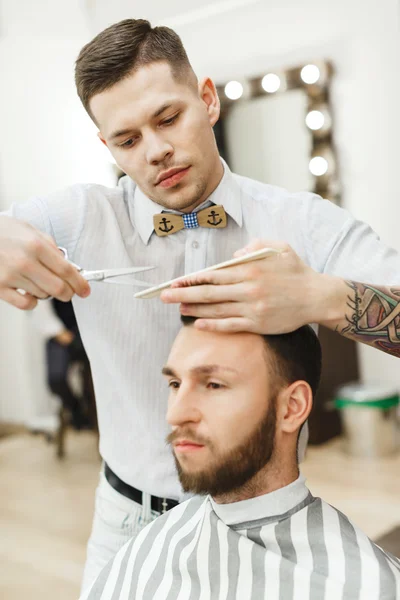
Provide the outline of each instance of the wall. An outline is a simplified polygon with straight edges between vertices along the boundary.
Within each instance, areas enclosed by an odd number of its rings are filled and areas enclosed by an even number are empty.
[[[80,48],[91,37],[80,2],[54,3],[35,0],[35,2],[1,2],[0,65],[1,78],[0,111],[0,209],[6,209],[13,202],[20,202],[34,195],[45,194],[80,181],[93,181],[110,185],[114,180],[111,164],[96,134],[96,129],[84,112],[76,95],[73,79],[73,65]],[[55,406],[45,388],[43,342],[29,324],[29,315],[0,302],[0,420],[25,422]]]

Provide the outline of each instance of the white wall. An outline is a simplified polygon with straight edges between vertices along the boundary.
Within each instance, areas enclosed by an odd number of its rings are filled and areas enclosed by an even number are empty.
[[[43,0],[14,2],[10,0],[1,3],[0,63],[1,83],[0,106],[0,209],[5,209],[13,202],[20,202],[34,195],[45,194],[80,181],[92,181],[112,185],[114,178],[111,165],[101,143],[96,136],[96,129],[82,108],[76,95],[73,78],[74,61],[82,45],[91,38],[80,2],[50,3]],[[29,315],[0,302],[0,420],[25,422],[42,413],[46,413],[53,405],[46,387],[43,342],[29,324]]]
[[[398,247],[397,232],[400,213],[397,184],[400,89],[400,61],[398,27],[398,4],[396,0],[260,0],[241,7],[237,0],[218,2],[227,12],[216,13],[211,2],[197,4],[197,13],[183,0],[180,9],[188,13],[181,18],[171,18],[169,23],[181,34],[195,69],[200,76],[211,75],[218,83],[244,75],[259,74],[265,69],[293,65],[320,57],[332,59],[338,68],[333,88],[335,130],[344,192],[343,203],[358,217],[370,222],[388,244]],[[119,18],[145,16],[144,12],[135,15],[131,2],[124,2],[129,13],[119,11],[113,18],[114,3],[107,0],[58,0],[54,2],[43,0],[3,0],[0,5],[0,61],[1,83],[0,106],[0,207],[79,181],[108,182],[112,176],[107,158],[99,154],[94,132],[76,97],[73,82],[73,63],[79,50],[98,30]],[[0,419],[24,420],[48,406],[42,375],[43,367],[38,340],[31,338],[25,315],[0,303]],[[397,360],[364,347],[361,352],[364,379],[385,379],[400,385]],[[95,20],[95,11],[89,18],[85,8],[100,6],[101,22]],[[152,14],[157,14],[155,0],[151,5]],[[178,2],[174,2],[175,15],[179,9]],[[212,18],[202,18],[214,11]]]

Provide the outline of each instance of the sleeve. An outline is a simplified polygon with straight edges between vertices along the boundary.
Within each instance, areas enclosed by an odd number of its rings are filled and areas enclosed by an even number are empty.
[[[66,329],[64,324],[59,318],[53,308],[51,300],[41,300],[33,311],[29,315],[33,327],[46,339],[51,339]]]
[[[23,203],[15,203],[6,211],[0,213],[1,216],[8,216],[28,223],[39,230],[51,236],[58,245],[66,248],[72,261],[74,252],[84,227],[88,198],[91,186],[78,184],[52,194],[47,197],[35,197]]]
[[[394,249],[383,243],[377,234],[369,225],[356,219],[347,211],[329,201],[313,195],[306,201],[305,228],[304,242],[309,264],[317,271],[365,283],[380,285],[400,285],[400,254]]]

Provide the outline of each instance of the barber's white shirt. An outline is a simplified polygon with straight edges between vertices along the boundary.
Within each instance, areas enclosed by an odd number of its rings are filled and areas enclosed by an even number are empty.
[[[227,228],[212,230],[207,228],[187,229],[165,237],[155,236],[152,217],[163,209],[146,197],[130,178],[122,178],[119,187],[112,189],[97,185],[77,185],[45,198],[35,198],[24,204],[13,205],[7,214],[26,221],[53,236],[57,244],[67,248],[71,260],[87,269],[125,267],[133,265],[156,266],[154,270],[136,276],[156,284],[231,258],[234,252],[255,238],[287,242],[316,271],[339,275],[343,278],[378,284],[400,284],[400,256],[385,246],[368,226],[355,220],[348,212],[310,193],[295,194],[233,174],[224,163],[224,177],[208,201],[225,207],[228,217]],[[165,419],[168,389],[160,373],[180,324],[179,311],[177,305],[164,305],[159,299],[139,300],[133,297],[139,287],[96,282],[88,299],[74,298],[73,303],[84,344],[91,363],[98,409],[101,455],[122,480],[144,491],[162,497],[183,498],[171,455],[164,441],[168,431]]]

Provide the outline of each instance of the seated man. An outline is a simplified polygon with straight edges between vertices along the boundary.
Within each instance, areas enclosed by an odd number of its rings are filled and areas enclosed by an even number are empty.
[[[193,318],[185,319],[186,325],[178,334],[163,372],[170,388],[167,421],[173,429],[167,439],[172,448],[183,489],[196,495],[158,518],[122,548],[86,594],[86,599],[185,600],[294,600],[371,600],[400,598],[400,561],[380,549],[341,513],[310,493],[298,469],[297,444],[300,428],[309,415],[320,376],[321,354],[318,340],[311,327],[304,327],[290,334],[269,336],[247,333],[217,333],[201,331],[193,326]]]

